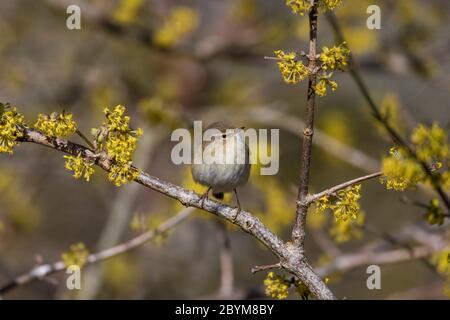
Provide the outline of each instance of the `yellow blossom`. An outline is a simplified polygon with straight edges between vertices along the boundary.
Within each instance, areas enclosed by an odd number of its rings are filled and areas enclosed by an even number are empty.
[[[326,196],[323,196],[315,202],[315,206],[316,206],[318,212],[322,212],[329,208],[330,208],[331,203],[330,201],[330,197]]]
[[[198,13],[194,10],[188,7],[180,6],[171,10],[167,19],[163,26],[158,30],[157,30],[154,38],[154,42],[158,45],[162,47],[172,47],[180,42],[183,37],[196,29],[198,25]]]
[[[450,190],[450,171],[446,170],[448,171],[446,171],[439,175],[439,179],[440,183],[445,190]]]
[[[41,131],[45,134],[49,136],[56,137],[66,137],[72,134],[76,131],[77,127],[76,123],[73,121],[71,113],[65,113],[64,111],[61,113],[54,112],[49,115],[39,114],[38,119],[35,125],[35,128]]]
[[[17,140],[22,137],[23,137],[23,133],[22,129],[25,125],[24,119],[23,115],[17,112],[16,108],[6,105],[0,104],[0,153],[7,153],[12,154],[14,146],[18,144]]]
[[[359,184],[348,188],[344,190],[339,191],[337,196],[337,200],[331,207],[336,221],[340,220],[341,221],[346,221],[349,219],[356,219],[360,211],[360,206],[359,204],[361,185]]]
[[[310,10],[311,6],[311,4],[309,0],[286,0],[286,5],[291,8],[292,12],[295,14],[303,15],[305,13]]]
[[[94,172],[94,163],[87,160],[82,157],[81,158],[81,154],[77,154],[79,155],[76,157],[69,155],[63,156],[66,160],[65,167],[66,169],[74,172],[73,177],[77,179],[81,177],[82,177],[88,181],[89,181],[91,176]]]
[[[280,299],[285,299],[288,297],[289,293],[290,281],[286,280],[283,276],[276,274],[273,272],[269,272],[266,279],[264,281],[265,291],[266,295],[267,295],[273,298]]]
[[[95,137],[95,143],[98,150],[105,150],[113,162],[108,175],[109,180],[118,186],[135,179],[139,175],[139,170],[132,166],[132,156],[136,148],[138,139],[142,134],[142,130],[139,128],[135,130],[130,128],[130,116],[124,116],[125,110],[124,106],[118,105],[112,111],[106,107],[104,111],[107,120],[100,129],[93,129],[92,132]]]
[[[441,207],[438,199],[432,199],[429,204],[427,213],[425,214],[425,218],[428,223],[428,224],[433,225],[437,224],[438,225],[442,225],[444,222],[446,215],[444,211]]]
[[[390,148],[390,155],[382,160],[382,165],[383,177],[379,180],[386,185],[387,189],[392,189],[400,191],[416,186],[418,182],[423,181],[426,177],[420,164],[418,164],[415,160],[410,158],[405,150],[401,148]]]
[[[350,53],[350,51],[347,47],[346,42],[344,42],[338,46],[333,46],[332,48],[324,47],[322,48],[322,52],[320,55],[320,59],[322,63],[321,67],[325,70],[342,70],[347,65]]]
[[[337,6],[341,4],[342,0],[319,0],[319,2],[318,4],[321,11],[332,10],[334,10]]]
[[[70,250],[69,251],[62,254],[62,259],[67,267],[72,266],[70,265],[75,265],[81,268],[86,264],[89,254],[89,252],[85,246],[82,242],[78,243],[70,246]]]
[[[436,270],[441,274],[445,276],[450,276],[450,248],[447,248],[443,250],[432,255],[431,259],[431,263],[436,266]]]
[[[138,176],[140,172],[137,168],[135,168],[131,165],[131,161],[130,163],[121,165],[112,165],[108,174],[108,176],[109,180],[115,184],[116,186],[120,186],[130,181],[131,181],[135,180]]]
[[[302,61],[296,61],[296,54],[292,52],[286,53],[281,50],[276,50],[274,53],[279,60],[278,65],[283,78],[285,82],[291,84],[295,84],[301,81],[309,75],[308,68],[304,65]]]
[[[416,149],[416,153],[419,159],[427,163],[431,163],[437,161],[442,161],[448,159],[450,156],[450,151],[448,141],[448,133],[443,129],[439,127],[438,123],[433,123],[431,127],[427,127],[420,123],[414,130],[411,136],[411,140],[414,145]]]
[[[119,4],[112,14],[112,19],[118,23],[127,24],[131,24],[136,22],[140,10],[145,2],[142,0],[121,0]]]
[[[332,237],[336,243],[340,243],[347,242],[354,239],[360,239],[363,234],[362,226],[364,226],[365,219],[365,215],[363,212],[359,212],[356,219],[341,220],[335,220],[329,232]]]
[[[286,0],[286,5],[291,8],[292,12],[295,14],[303,15],[308,12],[311,8],[311,1],[309,0]],[[341,4],[342,0],[318,0],[317,5],[320,11],[322,12],[335,9],[337,6]]]
[[[325,75],[321,77],[315,87],[315,93],[320,96],[324,96],[326,95],[327,87],[328,86],[334,91],[336,90],[338,85],[337,84],[335,81],[329,79],[332,75],[332,73],[328,74],[330,75]]]

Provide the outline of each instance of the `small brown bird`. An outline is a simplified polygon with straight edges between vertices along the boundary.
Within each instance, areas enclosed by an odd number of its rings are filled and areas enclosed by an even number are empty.
[[[202,152],[202,155],[196,154],[202,160],[200,164],[193,163],[191,168],[193,179],[198,183],[208,187],[207,191],[202,195],[201,200],[202,208],[205,199],[208,198],[209,191],[212,190],[214,196],[219,199],[223,199],[224,193],[234,191],[238,207],[235,220],[241,210],[241,206],[239,200],[237,192],[237,187],[244,185],[248,180],[250,171],[250,153],[249,148],[245,141],[244,128],[238,128],[230,126],[222,122],[215,122],[208,126],[203,132],[204,133],[209,129],[216,129],[217,133],[211,135],[211,141],[202,141],[202,148],[197,148],[196,153]],[[206,151],[208,154],[208,160],[204,159]]]

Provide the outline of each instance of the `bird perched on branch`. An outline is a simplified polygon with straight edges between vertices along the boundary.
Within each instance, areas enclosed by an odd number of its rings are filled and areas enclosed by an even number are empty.
[[[234,192],[236,197],[238,208],[234,219],[236,219],[241,209],[241,207],[237,192],[237,187],[244,185],[248,180],[250,171],[250,152],[245,140],[244,127],[237,128],[226,124],[222,122],[215,122],[210,125],[203,131],[202,148],[195,148],[194,159],[201,159],[201,162],[196,161],[192,164],[191,169],[194,181],[208,187],[207,191],[201,196],[201,206],[203,207],[204,200],[208,197],[209,191],[212,190],[214,196],[218,199],[223,199],[225,192]]]

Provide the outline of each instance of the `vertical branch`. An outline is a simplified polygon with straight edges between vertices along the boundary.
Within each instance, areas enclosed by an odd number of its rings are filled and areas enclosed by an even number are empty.
[[[305,236],[306,215],[308,208],[308,204],[304,201],[308,194],[311,161],[312,147],[312,143],[314,128],[315,96],[316,74],[316,58],[317,36],[318,15],[317,4],[317,0],[311,0],[312,4],[312,7],[309,13],[310,40],[309,45],[309,52],[307,56],[309,61],[308,66],[311,73],[308,80],[307,102],[305,122],[303,133],[302,159],[300,173],[300,182],[297,199],[296,221],[292,233],[293,242],[301,247],[303,247]]]

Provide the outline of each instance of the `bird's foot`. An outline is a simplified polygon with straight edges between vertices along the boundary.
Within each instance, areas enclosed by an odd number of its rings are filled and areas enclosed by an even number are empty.
[[[203,210],[204,208],[204,203],[205,199],[208,199],[208,194],[210,190],[210,187],[205,193],[201,195],[200,200],[200,206]]]
[[[242,208],[238,207],[236,209],[236,213],[232,219],[233,223],[234,222],[238,219],[237,218],[242,210],[240,209]]]

